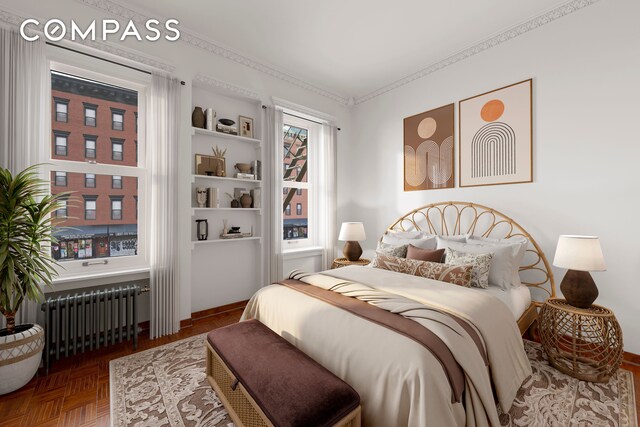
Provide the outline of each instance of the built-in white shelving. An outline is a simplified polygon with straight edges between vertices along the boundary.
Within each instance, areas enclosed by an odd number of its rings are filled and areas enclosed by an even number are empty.
[[[192,241],[192,247],[203,245],[222,243],[227,243],[245,241],[260,241],[262,237],[256,236],[250,237],[235,238],[227,239],[220,239],[198,240]]]
[[[214,131],[201,128],[192,127],[192,135],[198,134],[229,139],[250,143],[257,144],[259,148],[261,143],[260,139],[251,138],[237,135],[223,133],[223,132]]]
[[[262,180],[249,179],[229,177],[220,177],[216,176],[202,175],[201,175],[196,174],[192,175],[192,184],[196,179],[213,180],[217,180],[230,181],[243,182],[247,183],[260,184]]]
[[[192,215],[195,215],[196,213],[217,212],[223,212],[227,211],[238,212],[246,211],[251,212],[261,212],[261,208],[238,208],[225,207],[221,208],[192,208]]]

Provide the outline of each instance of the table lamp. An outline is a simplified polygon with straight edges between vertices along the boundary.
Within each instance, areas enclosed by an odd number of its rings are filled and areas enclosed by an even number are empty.
[[[605,271],[606,268],[598,236],[560,235],[553,264],[558,267],[569,269],[561,282],[560,288],[567,302],[574,307],[583,308],[589,308],[598,296],[598,290],[593,279],[589,273],[591,271]]]
[[[357,261],[362,254],[362,249],[358,241],[365,240],[366,238],[363,222],[345,222],[342,223],[339,235],[338,240],[342,241],[346,241],[343,251],[344,256],[350,261]]]

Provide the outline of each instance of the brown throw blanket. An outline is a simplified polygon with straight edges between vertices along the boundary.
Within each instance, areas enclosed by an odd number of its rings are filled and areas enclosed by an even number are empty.
[[[398,313],[393,313],[356,298],[344,295],[332,290],[327,290],[307,284],[297,279],[289,279],[277,283],[338,307],[360,317],[383,326],[407,337],[419,343],[429,350],[441,364],[448,378],[452,391],[452,403],[461,402],[464,389],[464,372],[445,343],[433,332],[413,320]],[[473,338],[486,363],[486,356],[481,339],[473,328],[464,320],[449,313],[445,313],[463,327]],[[349,282],[342,282],[334,288],[339,288],[349,284]],[[303,278],[304,275],[293,275],[294,277]],[[373,298],[370,293],[369,299]]]

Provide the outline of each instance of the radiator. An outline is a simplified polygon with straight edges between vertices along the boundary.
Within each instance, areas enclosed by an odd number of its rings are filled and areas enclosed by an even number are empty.
[[[45,344],[44,363],[47,373],[52,359],[59,360],[61,356],[68,356],[110,345],[132,339],[134,348],[137,349],[138,333],[137,299],[141,290],[136,284],[129,286],[107,289],[49,298],[43,303],[41,308],[45,313]]]

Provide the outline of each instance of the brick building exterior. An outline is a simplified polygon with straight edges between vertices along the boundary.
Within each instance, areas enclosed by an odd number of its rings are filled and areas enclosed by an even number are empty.
[[[137,92],[59,73],[51,73],[52,93],[52,116],[51,159],[125,166],[137,166]],[[58,260],[129,255],[136,254],[137,236],[137,181],[136,177],[103,175],[55,171],[51,173],[52,193],[71,192],[66,209],[58,212],[56,224],[62,227],[55,232],[60,244],[53,246],[53,256]]]

